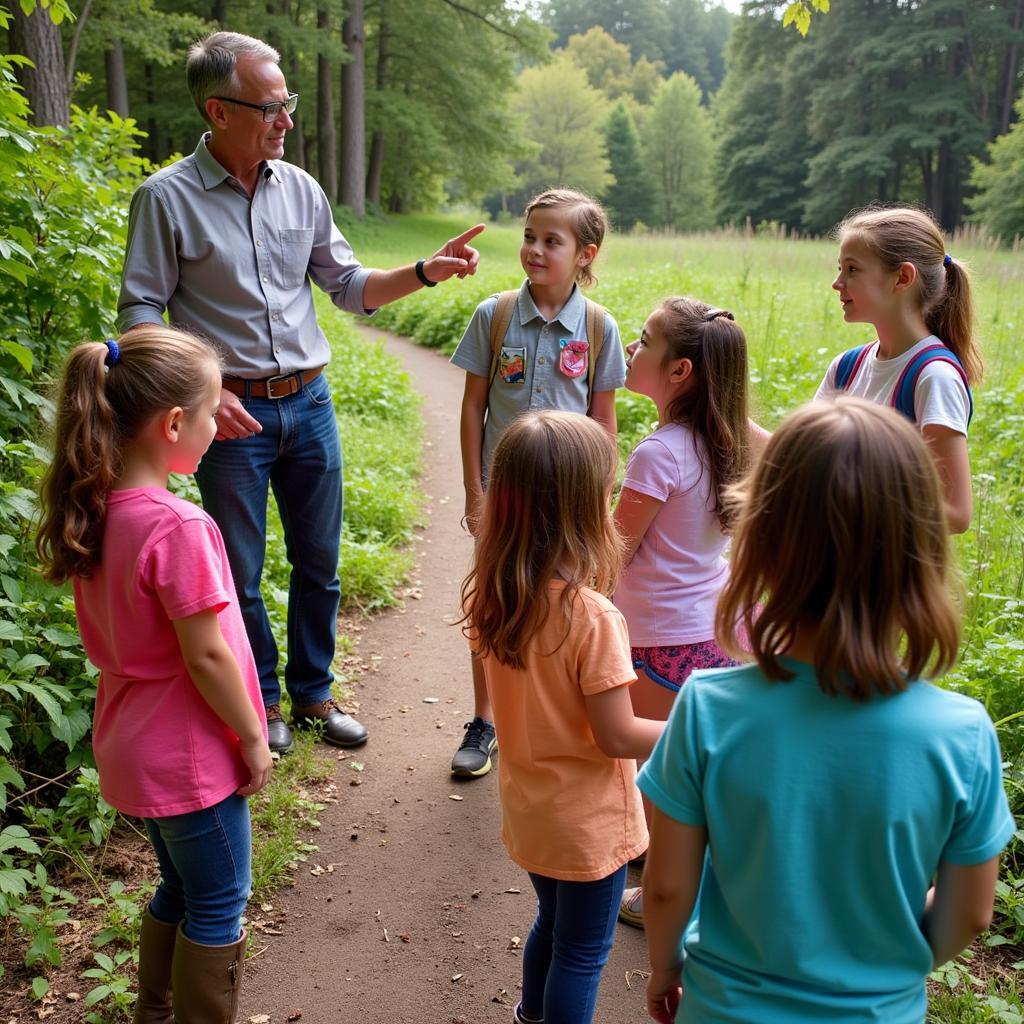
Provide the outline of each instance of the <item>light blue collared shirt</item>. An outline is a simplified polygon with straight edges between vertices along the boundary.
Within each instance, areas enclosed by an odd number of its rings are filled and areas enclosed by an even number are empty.
[[[223,349],[225,375],[257,379],[326,365],[330,357],[330,347],[315,317],[310,280],[330,295],[339,309],[364,313],[363,292],[370,270],[364,269],[334,223],[330,206],[319,184],[305,171],[281,160],[263,163],[252,198],[208,150],[208,132],[192,154],[155,173],[137,189],[131,202],[127,245],[118,310],[119,331],[144,323],[161,323],[166,309],[171,323],[204,335]]]
[[[508,374],[508,381],[499,369],[489,389],[482,454],[483,471],[486,478],[492,453],[501,434],[517,415],[531,409],[554,409],[585,414],[588,408],[588,381],[586,372],[571,378],[562,369],[561,339],[587,340],[585,299],[577,285],[554,320],[545,321],[533,299],[526,280],[520,288],[517,304],[503,342],[503,349],[512,359],[521,360],[521,373]],[[490,328],[497,304],[497,296],[491,296],[479,304],[450,361],[465,371],[487,378],[490,374],[491,360]],[[605,311],[604,342],[595,368],[592,392],[612,391],[624,384],[626,372],[625,358],[618,328],[614,318]]]

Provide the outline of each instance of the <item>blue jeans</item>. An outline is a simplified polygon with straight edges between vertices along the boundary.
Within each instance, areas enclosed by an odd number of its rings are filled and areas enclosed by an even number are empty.
[[[223,535],[245,626],[256,661],[264,705],[279,704],[278,651],[260,589],[265,556],[268,491],[272,488],[283,525],[287,558],[291,566],[288,595],[286,689],[294,704],[311,705],[330,697],[340,590],[338,571],[343,505],[342,458],[337,422],[329,386],[322,374],[294,395],[281,399],[243,398],[243,406],[262,426],[262,432],[250,438],[214,441],[195,473],[205,508],[218,524]]]
[[[209,808],[175,816],[145,819],[145,825],[160,867],[161,879],[150,905],[152,915],[167,924],[184,921],[183,931],[190,940],[205,945],[227,945],[238,940],[240,933],[240,921],[249,897],[251,885],[251,832],[248,800],[244,797],[233,795]]]
[[[521,1010],[524,1017],[550,1024],[590,1024],[594,1012],[601,973],[611,951],[619,907],[627,875],[627,864],[605,879],[589,882],[560,881],[530,872],[530,878],[538,897],[538,914],[524,948]]]

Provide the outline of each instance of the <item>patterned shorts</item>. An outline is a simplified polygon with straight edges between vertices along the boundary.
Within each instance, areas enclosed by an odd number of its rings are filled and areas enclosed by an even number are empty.
[[[652,681],[674,692],[678,692],[693,670],[732,666],[738,663],[725,654],[714,640],[688,645],[653,647],[631,647],[632,665],[638,671],[643,670]]]

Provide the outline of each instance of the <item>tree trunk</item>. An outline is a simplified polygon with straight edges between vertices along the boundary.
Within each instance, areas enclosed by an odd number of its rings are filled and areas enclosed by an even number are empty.
[[[160,150],[160,139],[158,122],[151,114],[147,121],[147,138],[145,144],[146,157],[157,164],[162,162],[164,154]],[[148,61],[144,66],[144,77],[146,93],[146,100],[150,110],[154,107],[156,101],[154,77],[154,65]]]
[[[224,27],[227,16],[227,4],[226,0],[212,0],[211,9],[211,18]]]
[[[123,118],[127,118],[129,114],[129,104],[122,42],[119,38],[114,38],[109,49],[105,50],[105,60],[107,95],[107,107]]]
[[[291,116],[293,121],[293,127],[286,136],[286,157],[288,161],[304,169],[306,168],[306,138],[304,128],[304,119],[298,107]],[[293,56],[289,62],[289,68],[292,82],[297,83],[299,78],[299,62],[297,56]]]
[[[38,126],[49,125],[68,126],[70,118],[69,100],[65,74],[65,64],[59,28],[53,22],[48,11],[38,6],[28,17],[22,11],[20,3],[10,4],[12,18],[10,25],[10,51],[30,58],[36,67],[20,67],[16,69],[16,77],[24,89],[32,112],[32,123]]]
[[[362,217],[365,213],[365,158],[364,85],[365,39],[364,0],[349,0],[348,11],[342,27],[342,38],[351,59],[341,66],[342,95],[341,174],[340,201],[351,208],[356,215]]]
[[[338,170],[337,165],[337,142],[333,96],[333,84],[331,62],[327,55],[320,53],[317,59],[317,143],[319,180],[332,207],[337,203]],[[324,6],[317,9],[317,28],[326,32],[329,28],[329,10]]]
[[[1013,13],[1011,41],[1005,53],[1000,75],[1001,93],[996,130],[996,134],[1003,134],[1008,131],[1016,97],[1017,79],[1021,52],[1019,42],[1020,31],[1024,22],[1024,0],[1016,0],[1015,8]]]
[[[300,106],[292,115],[293,127],[287,134],[285,140],[285,157],[291,163],[304,169],[306,168],[306,142],[304,126],[304,118]],[[300,71],[298,56],[289,45],[288,49],[293,51],[287,62],[288,73],[291,77],[291,87],[295,88],[299,80]],[[292,15],[291,0],[281,0],[281,13],[294,23],[296,19]],[[274,4],[268,2],[266,6],[268,14],[275,14]],[[285,48],[277,40],[272,45],[282,52]]]
[[[366,191],[368,202],[379,209],[381,200],[383,163],[384,159],[384,134],[379,126],[374,129],[371,139]],[[376,88],[379,94],[387,87],[389,70],[390,52],[390,31],[387,19],[387,0],[379,0],[379,12],[380,22],[378,42],[378,55],[376,73]]]

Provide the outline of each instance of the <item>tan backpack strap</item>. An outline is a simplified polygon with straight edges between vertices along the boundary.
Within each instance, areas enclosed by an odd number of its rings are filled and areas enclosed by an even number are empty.
[[[518,290],[499,292],[490,327],[491,363],[488,383],[492,384],[498,369],[502,345],[517,306]]]
[[[605,311],[603,307],[589,299],[585,299],[586,307],[586,326],[589,351],[587,383],[588,389],[588,410],[592,401],[593,383],[597,364],[604,344],[605,326]]]

